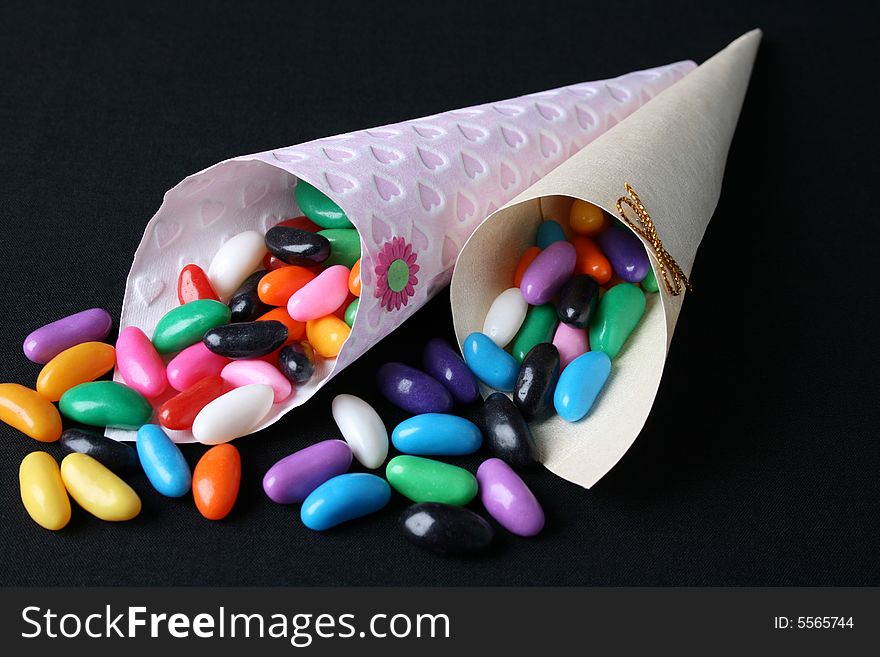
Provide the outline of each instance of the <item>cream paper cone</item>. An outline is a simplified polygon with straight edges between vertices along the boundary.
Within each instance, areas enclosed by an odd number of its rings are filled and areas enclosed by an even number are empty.
[[[595,203],[617,218],[616,199],[626,195],[625,182],[631,184],[650,213],[666,249],[689,274],[698,248],[718,201],[728,151],[747,88],[761,33],[756,29],[744,35],[595,141],[490,217],[470,237],[459,256],[451,284],[451,301],[456,334],[460,345],[469,333],[480,330],[491,301],[511,284],[518,254],[533,243],[536,229],[544,217],[566,220],[573,198]],[[589,489],[617,463],[636,438],[648,416],[657,393],[667,353],[684,296],[672,296],[666,290],[652,254],[651,261],[660,286],[660,294],[649,294],[646,314],[613,365],[611,377],[588,417],[576,423],[567,423],[556,416],[532,426],[542,461],[553,473]]]
[[[244,230],[264,232],[283,219],[300,214],[293,192],[299,178],[311,183],[341,206],[360,233],[362,254],[361,268],[363,287],[359,311],[350,336],[337,358],[320,362],[315,376],[289,399],[274,406],[255,431],[269,425],[307,400],[336,374],[393,330],[450,281],[452,265],[464,241],[484,218],[695,67],[692,62],[681,62],[608,80],[580,84],[343,135],[228,160],[189,177],[165,194],[164,202],[145,230],[127,281],[120,327],[135,325],[151,335],[159,319],[178,303],[175,290],[178,273],[189,262],[206,268],[223,241]],[[397,247],[415,256],[414,284],[395,297],[377,298],[377,262]],[[132,432],[109,430],[108,435],[120,439],[135,439]],[[174,441],[192,441],[190,432],[171,432]]]

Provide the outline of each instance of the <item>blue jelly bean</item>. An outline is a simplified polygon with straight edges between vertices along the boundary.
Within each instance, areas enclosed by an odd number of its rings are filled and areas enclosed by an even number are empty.
[[[482,445],[482,435],[478,427],[468,420],[454,415],[435,413],[428,413],[414,416],[398,424],[392,432],[392,442],[396,449],[405,454],[425,456],[453,456],[470,454],[476,451]]]
[[[390,500],[391,488],[384,479],[375,475],[363,473],[347,473],[332,478],[322,484],[310,493],[303,503],[301,510],[301,518],[306,527],[318,531],[322,531],[353,519],[371,514],[383,508]]]
[[[566,236],[564,230],[558,222],[550,220],[542,222],[537,231],[535,244],[540,248],[544,249],[552,243],[560,241],[566,241]]]
[[[137,431],[136,448],[141,465],[150,482],[157,491],[168,497],[180,497],[188,493],[191,487],[191,470],[180,449],[167,435],[160,426],[152,424],[145,424]]]
[[[471,334],[465,339],[463,349],[465,361],[475,376],[488,386],[501,391],[511,392],[514,388],[519,369],[519,365],[512,355],[502,349],[490,338],[482,333],[476,332]]]
[[[611,371],[611,360],[606,353],[599,351],[589,351],[574,359],[562,372],[557,383],[554,395],[554,405],[557,413],[563,419],[570,422],[578,421],[587,415],[606,382]]]

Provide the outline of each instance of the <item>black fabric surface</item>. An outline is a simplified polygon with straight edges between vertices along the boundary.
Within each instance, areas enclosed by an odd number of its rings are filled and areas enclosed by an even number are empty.
[[[128,524],[105,524],[77,508],[67,529],[53,534],[30,522],[18,497],[17,464],[37,443],[0,425],[0,584],[729,585],[880,585],[877,562],[880,517],[876,334],[877,243],[871,192],[876,184],[876,42],[870,22],[839,3],[775,3],[757,10],[736,2],[628,2],[518,3],[213,3],[4,2],[0,11],[0,277],[3,281],[0,380],[32,385],[40,368],[23,358],[20,342],[33,327],[96,304],[118,316],[133,251],[165,191],[185,176],[227,157],[689,58],[702,61],[752,26],[766,30],[728,165],[723,195],[699,254],[654,410],[639,440],[615,469],[589,492],[538,469],[524,477],[547,510],[547,529],[537,538],[523,540],[500,531],[492,552],[479,559],[440,559],[408,545],[395,524],[405,504],[399,495],[378,515],[318,534],[301,526],[297,508],[274,505],[261,493],[261,476],[276,459],[317,440],[338,436],[329,411],[332,396],[347,391],[374,402],[390,428],[404,416],[378,397],[373,381],[375,369],[389,359],[417,362],[428,337],[452,334],[447,293],[441,294],[395,334],[343,373],[307,405],[263,433],[236,442],[243,458],[242,491],[231,517],[216,524],[200,518],[190,497],[171,501],[153,491],[142,474],[129,479],[144,500],[143,514]],[[193,465],[206,448],[187,446],[184,452]],[[451,460],[475,469],[478,457]]]

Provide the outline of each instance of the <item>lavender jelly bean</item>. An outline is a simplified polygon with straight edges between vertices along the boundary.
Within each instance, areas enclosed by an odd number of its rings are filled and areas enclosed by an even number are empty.
[[[558,241],[551,244],[539,254],[524,272],[520,287],[524,298],[529,305],[541,305],[550,301],[566,281],[572,276],[576,263],[576,252],[574,246],[566,241]]]
[[[23,349],[25,356],[34,363],[45,364],[64,350],[84,342],[100,342],[106,339],[112,326],[112,319],[108,312],[100,308],[92,308],[63,318],[43,326],[30,333],[24,340]]]
[[[507,463],[497,458],[491,458],[481,463],[476,475],[479,486],[479,494],[486,511],[500,524],[513,534],[526,537],[536,535],[543,529],[545,520],[544,512],[534,495],[522,480]]]
[[[352,452],[347,444],[340,440],[325,440],[298,451],[276,462],[266,473],[263,479],[263,490],[269,498],[278,504],[291,504],[303,501],[314,490],[323,483],[336,476],[347,472],[352,462]]]

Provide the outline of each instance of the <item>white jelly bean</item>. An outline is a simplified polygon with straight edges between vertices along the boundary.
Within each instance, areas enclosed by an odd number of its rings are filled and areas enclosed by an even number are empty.
[[[255,231],[245,231],[230,238],[222,245],[215,255],[209,267],[208,274],[211,284],[221,299],[226,299],[236,291],[248,276],[257,269],[266,253],[265,241],[262,235]]]
[[[504,348],[514,337],[519,330],[525,318],[529,306],[522,295],[520,288],[514,287],[506,290],[497,296],[491,305],[484,322],[483,333],[488,336],[500,347]]]
[[[389,445],[387,429],[379,415],[367,402],[353,395],[341,394],[334,398],[332,404],[332,415],[344,438],[356,459],[366,468],[374,469],[381,467],[387,456]]]
[[[224,443],[249,433],[266,415],[273,405],[274,393],[272,386],[262,384],[250,384],[232,390],[207,404],[197,415],[192,425],[192,434],[198,442],[211,445]]]

